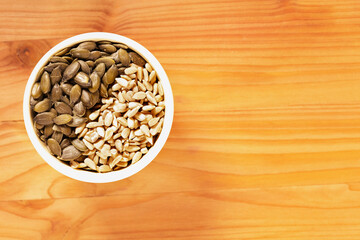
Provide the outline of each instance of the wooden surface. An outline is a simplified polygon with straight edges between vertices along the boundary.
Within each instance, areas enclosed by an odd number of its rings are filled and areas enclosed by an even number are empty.
[[[208,239],[233,240],[256,239],[279,240],[319,239],[336,240],[360,239],[360,21],[360,2],[356,0],[290,0],[164,1],[102,1],[98,0],[66,1],[24,0],[2,1],[0,6],[0,239],[48,239],[131,240],[179,239],[202,240]],[[175,118],[170,136],[163,150],[147,168],[129,179],[109,184],[93,184],[76,181],[61,175],[46,164],[35,151],[26,134],[22,114],[22,96],[28,76],[42,55],[60,41],[73,35],[93,31],[107,31],[127,36],[139,42],[151,51],[163,65],[172,84],[175,101]]]

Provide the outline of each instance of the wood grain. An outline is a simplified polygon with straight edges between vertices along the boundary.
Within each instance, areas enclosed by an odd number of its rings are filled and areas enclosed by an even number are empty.
[[[110,1],[91,0],[65,1],[0,1],[0,141],[0,239],[169,239],[189,239],[194,240],[217,239],[232,239],[358,240],[360,233],[359,203],[360,199],[360,53],[360,2],[353,0],[340,1],[332,0],[264,0],[220,1],[208,0],[186,1]],[[79,182],[61,175],[46,164],[34,150],[25,131],[22,114],[22,98],[27,79],[36,63],[52,46],[73,35],[94,31],[107,31],[127,36],[139,42],[151,51],[163,65],[170,79],[175,99],[175,118],[170,136],[163,150],[151,164],[139,173],[125,180],[107,184],[92,184]]]

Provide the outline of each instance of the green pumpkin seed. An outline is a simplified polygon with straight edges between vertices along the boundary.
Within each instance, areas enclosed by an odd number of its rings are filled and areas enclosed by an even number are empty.
[[[65,70],[63,75],[63,79],[61,80],[66,81],[67,81],[75,76],[79,69],[80,69],[80,65],[78,61],[75,61],[71,63]]]
[[[50,137],[47,141],[47,144],[50,150],[54,155],[59,156],[61,155],[61,148],[59,144],[55,139],[51,138]]]
[[[91,86],[91,84],[89,76],[84,72],[80,72],[74,77],[74,81],[82,87],[86,87],[86,88]]]
[[[100,78],[102,78],[105,72],[106,68],[105,63],[99,63],[94,70],[94,72],[96,72]]]
[[[100,95],[101,97],[106,98],[108,97],[108,94],[106,86],[102,83],[101,82],[100,89]]]
[[[60,144],[60,147],[63,149],[71,144],[70,140],[67,138],[66,138],[62,140]]]
[[[58,125],[61,125],[69,123],[72,120],[72,116],[68,114],[62,114],[58,116],[53,119],[54,123]]]
[[[73,160],[81,156],[81,152],[74,147],[73,145],[68,145],[70,146],[65,147],[63,150],[61,157],[62,160],[67,161]]]
[[[54,131],[51,137],[51,138],[55,139],[59,144],[61,142],[63,137],[63,133],[59,131]]]
[[[48,72],[45,71],[42,76],[40,81],[40,85],[41,91],[45,94],[49,92],[51,87],[50,77]]]
[[[90,51],[88,49],[80,48],[74,48],[70,50],[70,54],[71,54],[73,58],[86,59],[88,59],[90,55]]]
[[[86,64],[90,67],[88,68],[93,68],[95,66],[95,62],[90,60],[88,60],[87,62],[86,60]]]
[[[67,126],[72,127],[77,127],[81,125],[87,121],[87,119],[85,118],[74,116],[73,115],[72,120],[71,122],[67,124]]]
[[[92,85],[89,89],[90,92],[93,93],[98,90],[100,86],[101,80],[99,76],[96,71],[95,71],[91,73],[90,77]],[[97,65],[100,66],[100,65],[101,64]]]
[[[67,83],[61,83],[60,87],[65,94],[70,95],[71,89],[72,89],[72,85]]]
[[[62,57],[56,56],[54,56],[50,58],[50,62],[54,63],[59,62],[67,63],[68,65],[68,61]]]
[[[56,56],[60,56],[64,55],[70,51],[68,50],[72,49],[69,47],[67,47],[59,51],[54,55]]]
[[[98,59],[95,62],[96,65],[102,63],[104,63],[106,67],[107,68],[108,68],[114,64],[115,64],[115,62],[112,58],[108,57],[102,57]]]
[[[107,40],[100,40],[102,41],[98,41],[97,44],[101,45],[102,44],[111,44],[111,42]]]
[[[47,125],[46,127],[45,125],[44,132],[44,136],[47,138],[53,134],[53,125]]]
[[[141,56],[134,52],[130,52],[129,54],[130,60],[134,63],[139,66],[144,67],[145,63],[146,63],[144,59]]]
[[[35,105],[33,109],[34,111],[39,113],[47,111],[51,108],[51,101],[47,98],[39,102]]]
[[[61,71],[60,66],[58,66],[51,72],[50,76],[50,79],[52,84],[58,83],[61,79],[62,75],[61,76]]]
[[[43,93],[42,92],[40,85],[37,81],[36,84],[35,82],[32,88],[31,95],[34,99],[37,99],[41,97]]]
[[[46,71],[51,72],[56,68],[59,67],[61,71],[61,72],[65,70],[69,65],[69,64],[61,62],[56,62],[58,63],[51,63],[44,68]]]
[[[37,114],[34,118],[34,122],[38,124],[44,125],[48,125],[53,124],[53,120],[56,115],[52,114],[54,113],[48,112],[45,112]]]
[[[71,144],[80,151],[84,151],[88,150],[88,149],[84,143],[84,142],[79,139],[73,139],[75,140],[71,141]]]
[[[99,51],[94,51],[90,52],[90,55],[88,59],[91,60],[95,61],[97,59],[101,57],[101,52]]]
[[[80,64],[81,70],[82,71],[89,75],[90,75],[90,69],[87,63],[81,60],[78,60],[79,64]]]
[[[100,101],[100,97],[99,99],[100,96],[99,91],[97,91],[93,93],[90,93],[91,97],[91,102],[92,104],[90,108],[92,108],[96,103]]]
[[[44,143],[46,141],[46,137],[43,135],[41,135],[40,138]]]
[[[100,45],[99,46],[100,50],[101,50],[108,53],[113,53],[117,51],[116,47],[110,44],[102,44]]]
[[[81,117],[85,115],[86,111],[86,109],[82,102],[81,101],[76,104],[75,105],[73,109],[73,113],[78,116]]]
[[[58,83],[55,83],[55,84],[52,89],[51,94],[51,101],[54,102],[59,101],[61,99],[62,91]]]
[[[55,124],[54,124],[52,128],[53,130],[54,131],[61,132],[61,130],[60,126],[59,126]]]
[[[70,102],[71,104],[75,104],[80,98],[81,94],[81,87],[77,84],[73,86],[70,92]]]
[[[54,105],[54,106],[56,110],[59,114],[71,114],[72,112],[71,107],[67,104],[63,102],[56,102]]]
[[[86,49],[90,51],[94,50],[96,47],[96,43],[91,41],[86,41],[88,42],[83,42],[79,44],[77,48],[80,49]]]
[[[118,70],[116,66],[114,65],[112,65],[109,69],[104,75],[102,79],[102,81],[103,81],[105,85],[109,85],[113,83],[115,79],[118,75]]]
[[[81,96],[81,100],[86,108],[90,108],[93,105],[90,93],[86,90],[83,89],[82,92]]]
[[[43,124],[35,123],[36,128],[40,130],[41,129],[45,126]]]
[[[126,67],[129,66],[130,62],[130,58],[128,52],[125,50],[121,48],[118,52],[118,56],[122,65]]]

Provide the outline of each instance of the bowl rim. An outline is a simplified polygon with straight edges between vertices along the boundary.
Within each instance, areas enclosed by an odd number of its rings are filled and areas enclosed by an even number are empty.
[[[124,36],[112,33],[102,32],[90,32],[73,36],[64,40],[53,47],[40,59],[34,68],[27,82],[24,94],[23,103],[23,112],[25,127],[30,140],[38,153],[51,167],[66,176],[80,181],[92,183],[105,183],[117,181],[132,176],[147,166],[157,155],[163,147],[169,135],[172,125],[174,113],[174,106],[172,90],[169,80],[162,66],[152,53],[140,44],[135,41]],[[33,121],[31,117],[30,104],[30,99],[32,86],[39,71],[47,62],[52,55],[64,48],[80,42],[93,40],[94,41],[107,40],[125,44],[131,49],[143,57],[152,67],[156,71],[159,81],[161,81],[164,91],[165,105],[166,107],[164,119],[163,128],[158,138],[155,143],[143,157],[139,161],[132,165],[121,170],[105,173],[98,173],[73,169],[49,153],[42,141],[37,136],[33,127]]]

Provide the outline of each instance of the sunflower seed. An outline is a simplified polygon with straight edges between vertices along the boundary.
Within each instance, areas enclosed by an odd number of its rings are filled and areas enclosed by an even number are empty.
[[[89,165],[89,168],[93,169],[91,170],[96,170],[97,168],[96,169],[96,164],[94,163],[95,162],[90,159],[91,158],[86,158],[84,161],[84,162],[88,167]]]
[[[90,142],[85,139],[82,139],[82,140],[84,144],[89,150],[93,150],[94,149],[94,145],[90,143]]]

